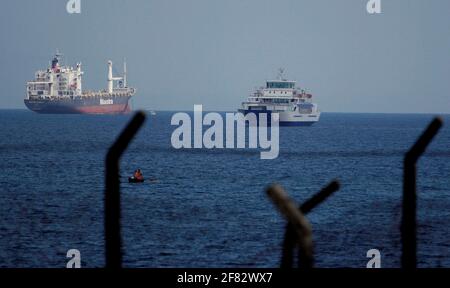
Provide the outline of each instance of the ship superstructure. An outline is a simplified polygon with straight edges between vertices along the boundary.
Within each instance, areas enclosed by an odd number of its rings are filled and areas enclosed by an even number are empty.
[[[122,76],[118,77],[114,77],[112,71],[112,62],[108,60],[107,89],[99,91],[83,91],[82,86],[82,78],[84,73],[81,69],[81,63],[77,63],[75,68],[67,66],[60,66],[61,55],[58,51],[52,60],[50,67],[45,70],[40,70],[35,73],[35,80],[26,83],[27,94],[24,103],[31,110],[40,113],[59,113],[63,114],[68,113],[95,114],[123,114],[131,111],[129,101],[135,93],[135,89],[127,86],[127,78],[126,63],[124,63],[124,71]]]
[[[267,113],[270,120],[270,113],[279,113],[280,118],[280,126],[309,126],[319,121],[320,115],[317,104],[312,102],[312,95],[308,93],[304,90],[296,87],[296,81],[290,81],[283,78],[283,69],[280,69],[278,79],[266,81],[266,85],[255,90],[242,105],[240,112],[246,114],[251,112],[256,114],[263,113]]]

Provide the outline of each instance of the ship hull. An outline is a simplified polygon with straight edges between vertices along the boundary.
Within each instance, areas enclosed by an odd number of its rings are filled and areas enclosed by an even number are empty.
[[[24,102],[27,108],[35,112],[45,114],[125,114],[130,112],[131,108],[129,102],[130,96],[124,96],[120,97],[81,97],[74,99],[59,99],[55,100],[39,99],[25,99]]]
[[[303,114],[288,112],[279,112],[279,126],[286,126],[290,127],[295,126],[310,126],[319,121],[320,113]],[[271,110],[262,110],[242,109],[238,110],[245,115],[249,113],[254,113],[257,117],[259,123],[259,114],[267,114],[267,119],[268,125],[270,125],[271,119]]]

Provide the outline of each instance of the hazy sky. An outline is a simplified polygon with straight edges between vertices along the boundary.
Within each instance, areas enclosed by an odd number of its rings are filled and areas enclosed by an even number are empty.
[[[81,0],[82,13],[69,15],[66,11],[66,0],[7,0],[0,3],[0,77],[1,81],[0,108],[24,108],[25,82],[33,79],[35,70],[46,68],[57,47],[64,55],[64,62],[71,65],[81,60],[84,71],[84,88],[101,89],[106,87],[106,63],[109,58],[116,64],[116,71],[121,71],[122,58],[127,57],[130,84],[139,90],[132,103],[135,108],[162,110],[192,110],[194,104],[203,104],[205,110],[236,110],[254,87],[264,84],[265,79],[274,78],[279,67],[284,67],[288,78],[295,80],[313,94],[322,111],[351,112],[401,112],[450,113],[450,0],[382,0],[382,15],[369,15],[366,11],[367,0],[182,0],[126,0]]]

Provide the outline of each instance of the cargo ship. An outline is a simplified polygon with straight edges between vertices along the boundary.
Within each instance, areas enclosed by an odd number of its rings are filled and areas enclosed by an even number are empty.
[[[60,65],[61,54],[58,51],[53,58],[50,67],[45,70],[40,70],[35,73],[35,80],[26,83],[26,98],[23,100],[27,108],[37,113],[54,114],[124,114],[131,111],[130,99],[136,93],[135,88],[127,87],[127,76],[126,63],[124,62],[123,76],[117,77],[113,77],[113,71],[112,62],[108,61],[107,89],[99,91],[82,91],[82,76],[81,63],[77,63],[75,68],[67,66]]]
[[[279,113],[279,126],[309,126],[318,122],[321,114],[316,103],[313,103],[311,94],[306,92],[306,90],[296,87],[296,81],[292,81],[285,79],[283,75],[284,70],[280,68],[278,78],[279,79],[266,81],[266,85],[255,90],[242,105],[240,112],[244,114],[253,113],[257,115],[261,113],[267,114],[267,118],[270,123],[270,113]]]

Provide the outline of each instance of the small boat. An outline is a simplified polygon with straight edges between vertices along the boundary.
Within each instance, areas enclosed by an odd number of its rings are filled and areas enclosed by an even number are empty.
[[[144,178],[141,178],[129,177],[128,180],[129,183],[140,183],[144,182]]]
[[[150,115],[155,116],[156,114],[156,112],[152,110],[150,111]]]

